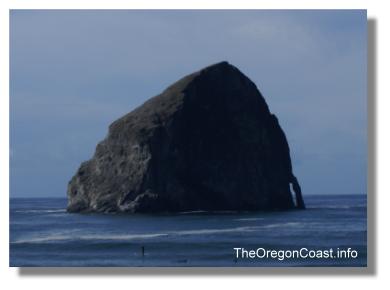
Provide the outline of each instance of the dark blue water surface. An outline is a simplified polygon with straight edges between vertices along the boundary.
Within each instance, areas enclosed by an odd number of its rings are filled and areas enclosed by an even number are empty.
[[[66,199],[53,198],[11,199],[10,204],[10,266],[234,266],[367,266],[367,228],[366,195],[305,196],[307,209],[282,212],[250,212],[246,213],[228,212],[213,213],[209,212],[185,212],[177,214],[142,215],[104,214],[70,214],[65,211]],[[335,256],[337,249],[357,253],[357,258],[343,252],[344,257],[326,258],[283,258],[278,251],[280,259],[274,258],[247,258],[237,257],[234,248],[274,250],[299,250],[303,248],[310,250],[328,250],[332,248]],[[264,250],[258,250],[259,255],[263,255]],[[309,254],[303,249],[302,254]]]

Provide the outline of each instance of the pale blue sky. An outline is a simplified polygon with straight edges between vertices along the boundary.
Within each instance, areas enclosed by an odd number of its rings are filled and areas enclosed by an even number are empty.
[[[110,123],[158,93],[180,77],[213,63],[226,60],[237,67],[254,81],[266,99],[271,111],[277,115],[290,143],[294,170],[301,184],[304,194],[345,194],[366,192],[367,142],[366,138],[367,124],[366,104],[367,72],[367,41],[366,12],[362,10],[324,11],[76,11],[34,11],[12,10],[11,14],[10,61],[10,99],[11,197],[66,196],[67,183],[81,162],[91,157],[98,142],[105,137]]]

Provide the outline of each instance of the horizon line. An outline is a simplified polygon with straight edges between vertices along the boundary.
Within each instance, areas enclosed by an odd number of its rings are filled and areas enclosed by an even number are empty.
[[[9,199],[18,199],[37,198],[35,199],[44,198],[67,198],[67,196],[9,196]],[[312,194],[304,194],[304,196],[312,196],[329,195],[366,195],[369,193],[327,193],[322,193],[314,194],[310,193]]]

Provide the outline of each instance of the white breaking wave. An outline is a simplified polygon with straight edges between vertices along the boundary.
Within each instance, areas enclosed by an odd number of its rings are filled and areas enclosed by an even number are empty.
[[[153,234],[152,233],[148,234],[135,234],[115,235],[93,235],[95,234],[81,236],[79,240],[124,240],[143,239],[153,238],[165,236],[169,235],[166,233],[157,233]]]
[[[242,232],[251,232],[258,231],[262,229],[265,229],[281,227],[292,227],[301,226],[303,223],[293,222],[287,223],[280,223],[258,226],[249,226],[217,229],[213,228],[209,229],[182,230],[180,231],[169,231],[161,233],[128,234],[109,234],[105,235],[99,234],[75,234],[75,232],[63,233],[50,234],[46,236],[41,236],[11,241],[11,244],[36,243],[65,241],[88,241],[99,240],[122,241],[128,241],[140,239],[146,239],[172,236],[197,235],[205,235],[229,233]]]
[[[255,227],[237,227],[239,228],[216,229],[185,230],[183,231],[173,231],[162,233],[131,234],[112,234],[108,235],[94,234],[84,234],[80,235],[68,234],[60,234],[62,233],[46,235],[48,236],[33,237],[26,239],[22,239],[10,242],[13,244],[32,243],[52,242],[65,241],[73,241],[80,240],[78,241],[89,240],[119,240],[128,241],[136,239],[145,239],[161,237],[167,236],[182,235],[199,235],[210,234],[223,233],[248,231],[255,230]]]
[[[40,210],[17,210],[14,212],[21,213],[63,213],[67,211],[64,209],[42,209]]]
[[[270,229],[269,228],[286,227],[294,227],[301,226],[305,223],[297,222],[290,222],[286,223],[280,223],[265,225],[260,228]]]
[[[194,214],[203,213],[207,213],[207,211],[203,210],[197,210],[193,211],[187,211],[179,212],[179,214],[184,214],[182,215],[187,214]]]
[[[50,242],[61,241],[70,240],[72,239],[68,236],[62,235],[49,235],[45,237],[39,237],[26,239],[22,239],[9,242],[12,244],[34,243]]]
[[[235,219],[235,221],[255,221],[264,220],[264,218],[242,218],[238,219]]]
[[[238,227],[234,228],[216,229],[205,229],[191,230],[187,230],[181,231],[171,232],[171,234],[182,235],[195,235],[212,234],[225,233],[238,232],[242,232],[255,231],[257,227]]]
[[[98,235],[90,234],[77,236],[58,234],[54,234],[43,237],[34,237],[27,239],[22,239],[11,242],[12,244],[35,243],[49,242],[64,241],[71,241],[80,240],[78,241],[87,240],[127,240],[140,239],[153,238],[168,235],[163,233],[161,234],[133,234],[119,235]]]

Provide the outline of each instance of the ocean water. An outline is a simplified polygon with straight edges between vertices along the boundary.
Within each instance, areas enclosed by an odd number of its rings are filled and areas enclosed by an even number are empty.
[[[20,267],[29,266],[215,266],[241,267],[246,266],[358,266],[367,266],[367,215],[365,195],[336,195],[320,196],[308,195],[304,197],[308,209],[279,212],[184,212],[176,214],[143,215],[107,214],[70,214],[65,211],[66,199],[52,198],[10,199],[10,266]],[[321,258],[321,251],[331,251],[338,255],[331,258]],[[250,259],[250,250],[259,255]],[[233,248],[244,248],[247,253]],[[311,258],[308,254],[316,256]]]

